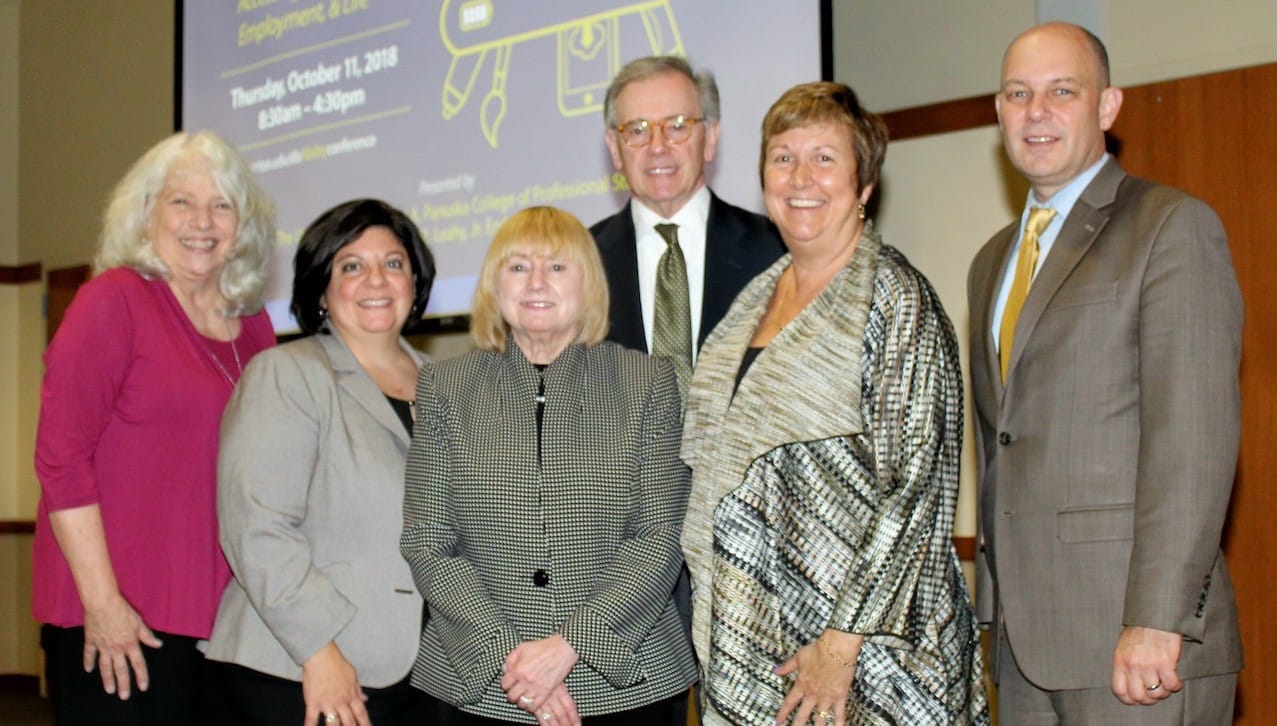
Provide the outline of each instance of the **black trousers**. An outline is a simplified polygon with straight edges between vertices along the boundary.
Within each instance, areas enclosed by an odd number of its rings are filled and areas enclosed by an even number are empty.
[[[687,701],[687,693],[675,697],[621,712],[582,718],[583,726],[662,726],[669,723],[680,702],[685,709]],[[441,722],[454,726],[497,726],[512,723],[498,719],[493,719],[464,712],[444,704],[451,714]]]
[[[229,711],[212,666],[196,648],[196,638],[156,631],[155,635],[164,643],[159,649],[142,646],[150,681],[148,690],[140,691],[133,680],[130,698],[123,702],[117,695],[105,693],[97,667],[89,673],[83,670],[84,629],[80,627],[66,628],[44,625],[41,629],[41,645],[45,653],[45,671],[56,722],[61,726],[78,726],[82,724],[97,726],[169,726],[173,724],[228,724]]]
[[[243,726],[298,726],[304,722],[305,710],[302,683],[266,674],[234,663],[214,663],[233,712],[233,720],[228,722]],[[444,704],[410,685],[407,676],[401,682],[388,687],[363,689],[368,698],[365,705],[373,724],[377,726],[420,726],[443,723]],[[318,722],[322,724],[322,715]]]

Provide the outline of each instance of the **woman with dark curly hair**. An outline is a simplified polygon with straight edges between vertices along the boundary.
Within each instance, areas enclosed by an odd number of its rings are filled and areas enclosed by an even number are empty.
[[[422,600],[398,551],[404,492],[404,465],[414,418],[413,391],[421,358],[400,335],[424,310],[435,273],[434,262],[416,227],[402,212],[378,200],[362,199],[341,204],[320,215],[304,232],[295,257],[292,311],[306,337],[268,351],[248,367],[223,420],[217,488],[221,541],[236,578],[224,595],[208,646],[208,658],[224,662],[221,673],[238,724],[344,724],[352,726],[432,723],[431,700],[408,684],[423,613]]]

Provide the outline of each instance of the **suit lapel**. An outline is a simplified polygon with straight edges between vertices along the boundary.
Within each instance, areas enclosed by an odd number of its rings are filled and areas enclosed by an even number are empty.
[[[973,294],[976,301],[973,317],[969,324],[976,333],[979,349],[973,347],[971,353],[982,357],[978,364],[973,365],[973,375],[983,376],[989,391],[1001,391],[1003,387],[994,337],[991,332],[992,318],[1001,282],[1011,261],[1011,256],[1018,233],[1018,223],[1013,223],[997,234],[992,240],[987,265],[978,271],[980,276],[973,284]]]
[[[1093,244],[1111,216],[1109,209],[1115,200],[1118,187],[1126,174],[1114,160],[1110,159],[1079,197],[1036,276],[1017,321],[1011,358],[1008,367],[1008,378],[1011,376],[1033,331],[1050,301]]]
[[[646,336],[643,322],[638,273],[636,238],[630,202],[600,228],[595,236],[601,258],[609,279],[611,330],[608,337],[624,346],[647,352]]]
[[[338,334],[317,335],[332,364],[338,387],[349,396],[375,420],[392,433],[405,449],[409,444],[409,436],[402,423],[382,392],[362,367]],[[401,340],[400,344],[420,368],[422,362],[419,355]]]
[[[744,262],[740,257],[742,250],[739,240],[745,232],[743,225],[735,216],[729,213],[727,205],[711,192],[710,204],[706,230],[705,268],[701,320],[721,320],[735,298],[735,292],[743,285],[742,277],[746,274]],[[712,327],[702,324],[697,337],[697,347],[702,346]]]

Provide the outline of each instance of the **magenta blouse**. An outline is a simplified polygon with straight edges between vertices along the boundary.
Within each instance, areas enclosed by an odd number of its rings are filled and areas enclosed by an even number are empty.
[[[81,626],[85,617],[72,575],[50,528],[49,512],[97,503],[100,507],[110,559],[122,594],[152,630],[202,638],[209,636],[222,591],[232,575],[219,548],[215,503],[217,446],[221,415],[242,368],[254,354],[274,344],[275,336],[265,312],[241,318],[242,332],[233,345],[198,334],[165,281],[145,279],[132,269],[114,268],[81,287],[46,352],[34,465],[42,488],[34,537],[33,614],[38,621],[61,627]]]

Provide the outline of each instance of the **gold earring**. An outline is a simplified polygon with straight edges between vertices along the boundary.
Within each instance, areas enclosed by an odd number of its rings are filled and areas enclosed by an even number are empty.
[[[866,209],[864,203],[858,205],[858,216],[860,220],[864,220],[866,217]]]

